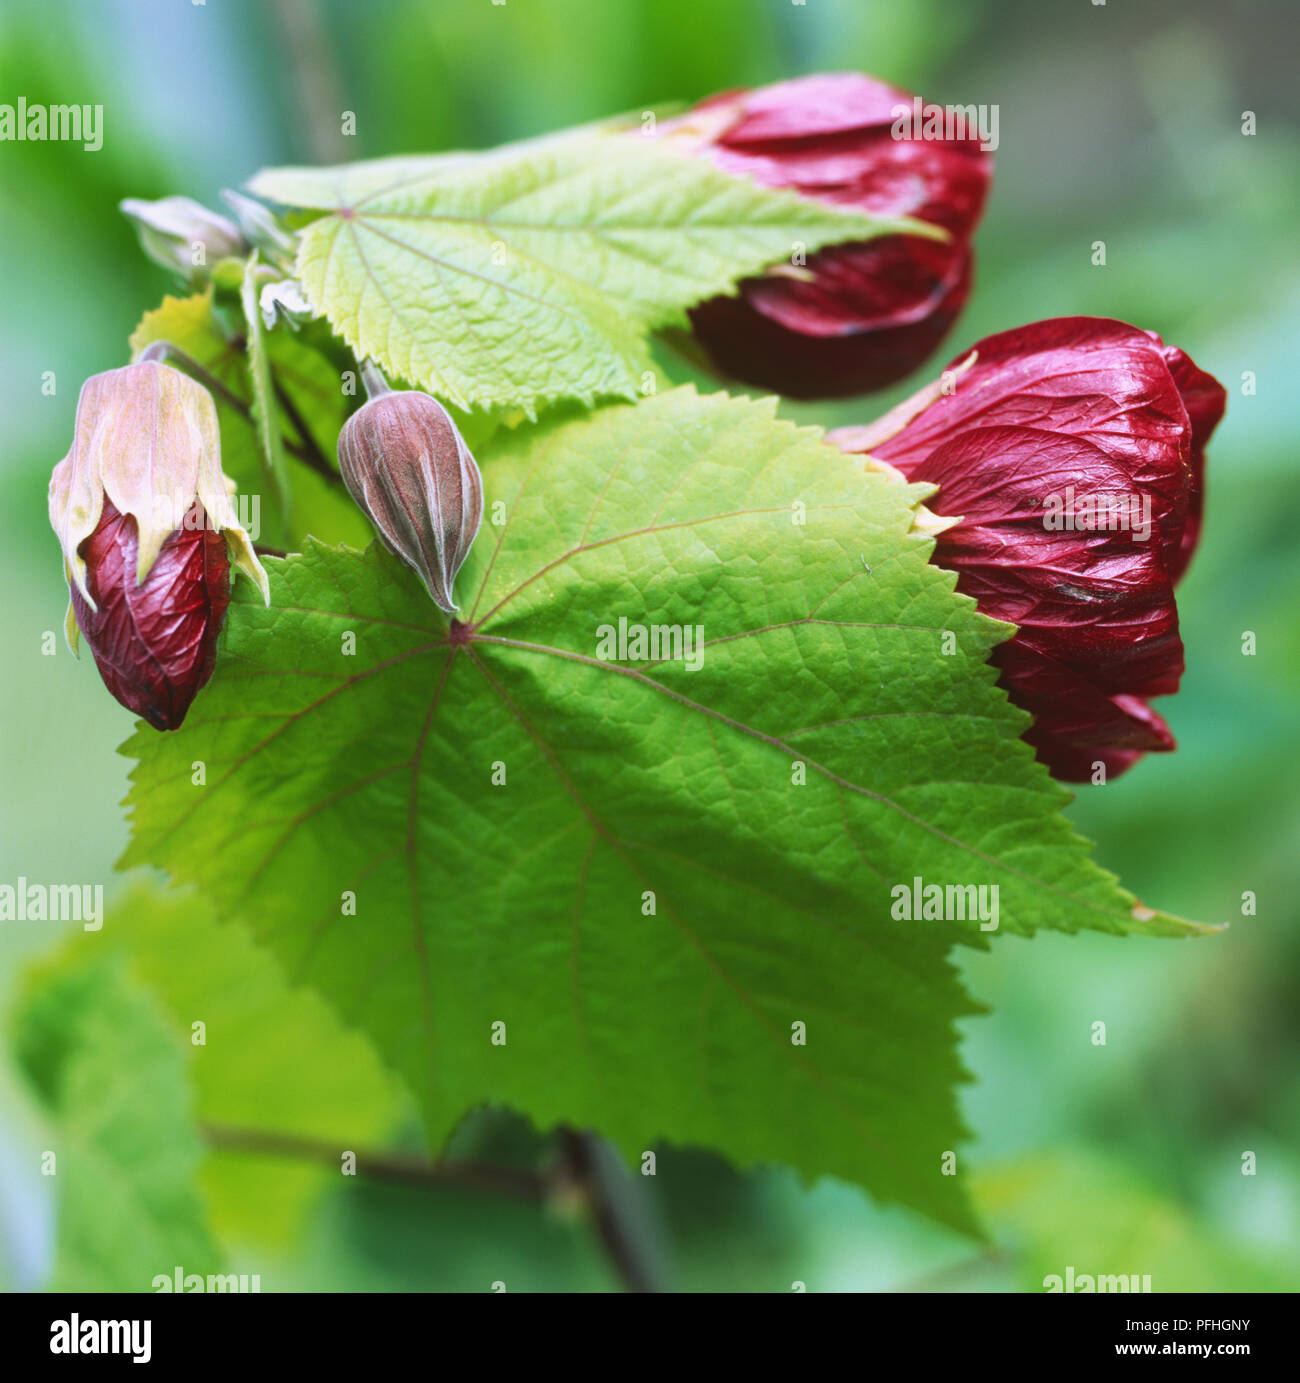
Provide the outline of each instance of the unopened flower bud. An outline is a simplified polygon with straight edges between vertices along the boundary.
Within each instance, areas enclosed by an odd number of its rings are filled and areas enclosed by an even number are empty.
[[[148,360],[87,379],[80,394],[72,448],[53,471],[49,493],[50,520],[63,548],[71,599],[66,624],[69,645],[75,653],[80,632],[89,644],[106,685],[119,701],[160,729],[178,728],[197,692],[211,676],[217,639],[228,602],[231,558],[252,579],[269,604],[269,583],[231,501],[231,486],[221,469],[218,423],[212,398],[202,386],[170,366]]]
[[[157,263],[191,280],[206,278],[207,268],[225,258],[246,256],[249,247],[239,227],[234,222],[187,197],[173,196],[155,201],[124,199],[119,207],[135,226],[144,252]]]
[[[273,260],[284,254],[292,255],[296,244],[294,234],[264,205],[236,191],[225,189],[221,193],[221,197],[233,211],[245,238],[250,244],[257,247]]]
[[[420,391],[390,391],[371,368],[366,369],[370,400],[345,424],[338,442],[340,472],[355,501],[370,518],[386,547],[418,573],[436,604],[447,613],[454,613],[453,584],[479,529],[484,508],[480,470],[449,414],[434,398]]]

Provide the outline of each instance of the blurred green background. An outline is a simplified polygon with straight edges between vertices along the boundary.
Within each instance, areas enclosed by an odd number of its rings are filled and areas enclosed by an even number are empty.
[[[1101,859],[1150,903],[1231,929],[1215,939],[1178,943],[1045,934],[958,959],[991,1014],[965,1024],[965,1060],[978,1079],[961,1096],[974,1139],[963,1153],[994,1241],[987,1251],[830,1181],[808,1189],[780,1169],[740,1177],[704,1153],[665,1150],[647,1205],[667,1283],[685,1289],[1039,1289],[1046,1272],[1151,1272],[1156,1290],[1300,1287],[1300,918],[1295,873],[1300,817],[1296,780],[1300,494],[1295,377],[1300,271],[1293,55],[1300,28],[1294,3],[1041,4],[1028,0],[620,0],[373,0],[206,0],[8,0],[0,16],[0,101],[103,103],[106,139],[97,154],[60,144],[0,144],[0,425],[4,503],[0,880],[102,881],[119,899],[126,763],[112,752],[132,724],[84,662],[40,652],[44,631],[59,630],[67,597],[44,505],[49,469],[67,449],[80,380],[126,360],[126,335],[172,284],[140,255],[117,200],[185,193],[208,203],[264,165],[482,146],[628,110],[819,70],[859,68],[941,102],[999,104],[1001,141],[992,200],[979,233],[976,292],[936,366],[976,337],[1063,313],[1113,315],[1156,330],[1225,382],[1229,412],[1210,449],[1208,519],[1201,551],[1180,594],[1188,668],[1180,696],[1161,705],[1183,745],[1106,787],[1084,789],[1071,811]],[[274,1158],[209,1156],[203,1180],[213,1223],[236,1265],[274,1288],[604,1288],[616,1283],[589,1226],[559,1205],[311,1176]],[[36,1286],[51,1264],[49,1180],[32,1174],[41,1116],[0,1053],[0,1285]],[[271,981],[240,1020],[250,1068],[243,1092],[206,1090],[204,1108],[246,1109],[260,1071],[328,1050],[362,1083],[379,1079],[306,1001],[276,997]],[[268,1125],[419,1147],[400,1095],[344,1100],[327,1117],[281,1072],[262,1091]],[[250,992],[199,908],[137,892],[131,905],[177,941],[175,968],[232,965],[231,994]],[[59,941],[48,924],[0,923],[0,1004],[15,994],[26,966]],[[479,1117],[461,1135],[466,1149],[526,1163],[539,1155],[530,1130],[501,1114]],[[925,372],[887,397],[788,412],[827,425],[867,420],[916,387]],[[292,1015],[294,1035],[277,1034],[270,1009]],[[340,111],[356,112],[356,137],[338,135]],[[161,1012],[185,1004],[159,980]],[[1256,894],[1258,915],[1242,916],[1242,892]],[[1106,267],[1091,264],[1095,240],[1107,243]]]

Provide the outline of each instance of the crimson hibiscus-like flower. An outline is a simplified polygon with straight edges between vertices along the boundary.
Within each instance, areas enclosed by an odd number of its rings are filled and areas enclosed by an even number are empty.
[[[661,129],[731,174],[881,217],[909,216],[943,228],[951,237],[945,241],[899,234],[826,248],[809,256],[806,266],[784,266],[741,282],[737,296],[713,298],[690,312],[694,333],[720,374],[801,399],[857,394],[885,387],[910,373],[937,347],[965,303],[971,283],[972,253],[969,244],[991,180],[992,161],[975,136],[957,139],[894,138],[902,111],[914,111],[912,94],[860,74],[817,75],[713,97]]]
[[[106,500],[99,525],[83,546],[89,589],[95,603],[93,609],[74,584],[71,591],[72,610],[107,687],[118,701],[159,729],[179,728],[195,695],[210,678],[215,663],[217,640],[230,597],[230,563],[224,538],[208,527],[202,510],[192,511],[192,520],[167,537],[143,584],[135,580],[139,545],[135,520]]]
[[[65,627],[72,650],[84,635],[108,690],[125,706],[159,729],[177,729],[213,670],[217,640],[229,601],[231,556],[269,601],[269,582],[230,500],[231,486],[221,470],[218,422],[212,398],[202,386],[172,367],[150,359],[88,378],[79,397],[72,450],[54,469],[49,490],[49,517],[63,547],[71,601]]]
[[[945,372],[948,390],[928,389],[874,425],[831,432],[828,439],[850,452],[868,452],[908,477],[939,486],[928,507],[961,519],[938,535],[934,561],[958,573],[958,586],[989,615],[1015,623],[1018,632],[993,654],[1010,697],[1036,717],[1025,737],[1056,777],[1077,782],[1121,773],[1145,752],[1173,749],[1174,736],[1146,699],[1177,691],[1185,662],[1173,589],[1192,556],[1201,526],[1205,443],[1224,412],[1226,394],[1218,382],[1154,334],[1108,319],[1075,317],[1045,321],[987,338]]]

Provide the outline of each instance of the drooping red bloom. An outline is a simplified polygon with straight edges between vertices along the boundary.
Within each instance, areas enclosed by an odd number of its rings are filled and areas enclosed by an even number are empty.
[[[993,654],[1011,698],[1036,717],[1026,738],[1057,777],[1077,782],[1091,778],[1098,761],[1112,778],[1147,751],[1173,749],[1173,735],[1146,698],[1176,692],[1185,663],[1173,590],[1191,558],[1201,526],[1205,444],[1224,411],[1227,396],[1217,381],[1155,335],[1113,320],[1074,317],[1045,321],[987,338],[973,347],[974,364],[957,359],[949,366],[953,392],[903,405],[879,425],[838,430],[827,438],[849,451],[869,452],[913,479],[939,486],[928,507],[961,520],[938,535],[934,561],[959,573],[958,588],[975,599],[986,614],[1015,623],[1019,632]]]
[[[973,130],[960,139],[894,137],[897,131],[915,131],[899,114],[914,111],[912,95],[861,74],[843,73],[801,78],[758,89],[718,95],[662,128],[672,138],[698,139],[693,148],[729,173],[875,216],[910,216],[948,230],[948,241],[896,234],[824,249],[809,256],[803,268],[782,267],[741,283],[737,296],[713,298],[690,312],[695,335],[721,374],[800,399],[852,395],[882,388],[909,374],[935,349],[964,305],[971,283],[972,254],[969,243],[990,184],[992,160]]]
[[[212,674],[218,634],[229,603],[232,559],[269,603],[269,581],[232,501],[233,486],[221,470],[219,427],[213,399],[198,382],[155,359],[143,358],[135,364],[92,376],[81,388],[71,449],[53,469],[49,490],[49,518],[62,547],[71,600],[64,628],[74,654],[81,635],[90,643],[102,678],[115,697],[158,729],[178,729],[196,694]]]
[[[118,701],[160,730],[179,729],[195,696],[213,674],[219,632],[230,600],[230,561],[225,537],[211,529],[200,509],[194,514],[193,527],[183,526],[166,538],[143,583],[137,584],[138,537],[135,518],[120,513],[107,498],[98,527],[81,546],[89,588],[97,608],[92,609],[75,584],[71,588],[72,611],[108,689]]]

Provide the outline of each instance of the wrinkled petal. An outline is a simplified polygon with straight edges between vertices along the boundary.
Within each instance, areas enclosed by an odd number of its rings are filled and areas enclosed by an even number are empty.
[[[1192,429],[1190,464],[1192,477],[1188,500],[1188,515],[1178,552],[1168,557],[1172,579],[1177,582],[1185,572],[1200,536],[1204,501],[1204,449],[1209,437],[1223,416],[1226,406],[1226,391],[1212,376],[1198,368],[1181,350],[1161,344],[1161,350],[1187,410]],[[1153,339],[1159,344],[1159,338],[1152,333]]]
[[[886,331],[931,322],[937,316],[946,314],[948,326],[964,304],[970,284],[971,255],[963,248],[955,252],[950,245],[915,237],[895,237],[834,247],[814,254],[809,260],[810,280],[771,274],[741,282],[742,297],[755,310],[794,333],[807,337],[835,337]]]
[[[1219,383],[1153,334],[1107,319],[1067,318],[1042,322],[987,338],[953,363],[951,392],[926,389],[879,424],[831,433],[827,440],[939,487],[927,503],[934,512],[957,520],[936,535],[935,562],[958,573],[958,587],[988,615],[1016,624],[1017,632],[992,657],[1011,698],[1035,717],[1025,738],[1059,779],[1088,780],[1099,762],[1113,778],[1146,752],[1173,749],[1173,736],[1145,698],[1177,691],[1185,660],[1173,590],[1199,534],[1205,442],[1222,415],[1226,397]]]
[[[800,79],[754,92],[745,98],[739,120],[718,134],[710,157],[724,170],[772,186],[792,188],[806,195],[880,216],[913,216],[942,226],[961,238],[969,235],[980,217],[990,182],[990,159],[975,140],[894,139],[892,131],[898,106],[912,107],[913,95],[852,73]],[[826,101],[828,85],[834,87],[834,100]]]
[[[1124,471],[1094,444],[1075,436],[1021,427],[980,427],[946,440],[928,457],[923,478],[941,486],[929,503],[938,513],[962,516],[963,521],[939,535],[936,561],[960,574],[959,588],[977,600],[983,610],[1018,625],[1021,637],[1083,671],[1104,692],[1152,695],[1176,692],[1184,664],[1172,587],[1152,528],[1148,541],[1129,529],[1049,528],[1046,499],[1075,491],[1076,507],[1059,506],[1066,517],[1074,516],[1081,493],[1103,500],[1116,520],[1141,510],[1145,496]]]
[[[118,701],[159,730],[179,729],[195,696],[213,673],[218,638],[230,597],[230,565],[224,538],[205,523],[176,530],[164,540],[143,584],[137,581],[138,541],[135,519],[106,500],[99,526],[83,546],[93,606],[72,586],[72,611],[106,685]]]
[[[772,276],[742,282],[740,297],[715,298],[690,312],[692,324],[719,374],[798,399],[840,397],[885,387],[910,372],[934,352],[965,304],[970,288],[971,259],[967,252],[954,259],[946,253],[931,258],[910,248],[935,245],[919,239],[892,237],[860,246],[836,247],[809,260],[818,267],[818,279],[810,285]],[[896,273],[854,275],[851,255],[863,250],[876,265],[892,259],[900,265]],[[933,263],[935,277],[926,277],[926,263]]]
[[[952,236],[946,243],[903,235],[831,247],[809,257],[805,275],[792,276],[779,269],[741,284],[738,296],[714,299],[691,312],[692,328],[720,374],[796,397],[830,397],[885,387],[911,372],[934,350],[967,300],[973,259],[968,241],[981,214],[991,177],[991,160],[975,140],[894,139],[896,111],[913,105],[911,94],[858,74],[827,74],[796,79],[756,90],[723,93],[663,127],[663,134],[699,131],[697,150],[729,173],[876,216],[911,216],[945,228]]]
[[[974,348],[978,358],[951,395],[939,399],[894,438],[877,447],[874,453],[910,475],[946,437],[971,428],[1014,425],[1069,434],[1091,442],[1126,471],[1132,482],[1151,497],[1161,554],[1167,564],[1180,547],[1188,513],[1191,476],[1191,428],[1187,410],[1161,353],[1147,333],[1120,322],[1097,318],[1051,319],[983,339]]]

